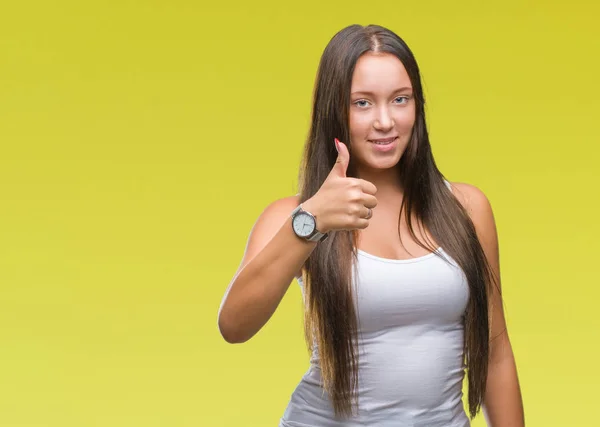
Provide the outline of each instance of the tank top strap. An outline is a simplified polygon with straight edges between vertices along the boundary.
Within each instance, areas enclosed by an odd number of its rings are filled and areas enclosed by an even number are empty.
[[[445,179],[444,178],[444,182],[446,185],[450,190],[452,193],[452,188],[450,182]]]

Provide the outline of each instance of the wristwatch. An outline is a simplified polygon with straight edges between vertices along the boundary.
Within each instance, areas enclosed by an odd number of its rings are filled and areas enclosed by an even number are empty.
[[[291,212],[292,222],[292,227],[296,235],[299,237],[312,242],[325,240],[328,236],[328,234],[319,232],[316,228],[316,216],[302,208],[302,203]]]

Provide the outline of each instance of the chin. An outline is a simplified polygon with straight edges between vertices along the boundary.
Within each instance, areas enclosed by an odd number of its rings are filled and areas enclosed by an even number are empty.
[[[384,170],[388,169],[393,168],[397,165],[401,157],[401,156],[396,157],[395,155],[393,158],[385,159],[380,159],[376,161],[373,161],[367,162],[368,167],[374,170]]]

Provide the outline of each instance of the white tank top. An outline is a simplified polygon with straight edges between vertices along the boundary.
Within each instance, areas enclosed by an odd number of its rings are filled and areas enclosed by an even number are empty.
[[[397,427],[463,427],[471,425],[462,404],[462,384],[464,376],[463,342],[464,336],[462,319],[470,296],[466,277],[457,264],[441,247],[436,252],[415,258],[403,260],[380,258],[358,249],[358,260],[353,278],[355,285],[355,302],[359,319],[358,356],[358,414],[348,420],[336,419],[327,393],[322,386],[320,365],[316,345],[310,358],[310,366],[293,392],[278,427],[351,427],[360,426]]]

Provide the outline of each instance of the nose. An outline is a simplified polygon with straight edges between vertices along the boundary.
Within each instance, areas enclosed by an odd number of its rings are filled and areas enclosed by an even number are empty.
[[[392,117],[389,113],[387,106],[382,106],[377,110],[377,114],[374,121],[373,125],[376,130],[384,132],[392,129],[394,125],[394,121]]]

